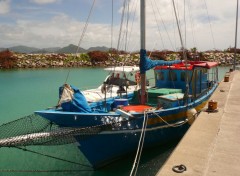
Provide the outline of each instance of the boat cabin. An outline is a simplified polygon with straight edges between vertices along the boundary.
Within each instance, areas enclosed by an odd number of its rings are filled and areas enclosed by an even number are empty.
[[[205,92],[213,85],[213,81],[216,81],[218,76],[217,73],[217,64],[218,63],[214,62],[193,61],[186,64],[183,63],[175,64],[171,66],[159,66],[155,67],[154,71],[155,75],[155,82],[156,88],[168,88],[179,89],[183,91],[181,92],[186,92],[188,88],[188,94],[192,96],[193,98],[197,98],[201,93]]]
[[[169,66],[158,66],[154,68],[155,82],[155,87],[147,90],[147,105],[155,107],[158,106],[165,109],[173,107],[176,107],[180,105],[184,105],[185,103],[194,101],[208,91],[217,81],[217,62],[204,62],[198,61],[196,62],[189,62],[186,64],[182,63],[176,64]],[[135,91],[132,101],[129,103],[135,104],[139,104],[139,92]]]

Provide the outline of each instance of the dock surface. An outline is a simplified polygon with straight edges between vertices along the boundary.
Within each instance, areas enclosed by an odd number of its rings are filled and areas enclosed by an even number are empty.
[[[162,167],[157,174],[157,176],[173,176],[177,175],[186,176],[236,176],[240,175],[240,71],[235,71],[230,73],[229,82],[220,82],[219,86],[210,99],[218,102],[218,111],[209,113],[203,110],[184,136],[166,162]],[[181,173],[177,173],[172,170],[173,166],[185,165],[186,170]]]

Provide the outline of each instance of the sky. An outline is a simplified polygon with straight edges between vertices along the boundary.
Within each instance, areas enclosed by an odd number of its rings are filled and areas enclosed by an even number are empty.
[[[139,0],[0,0],[0,48],[5,48],[20,45],[39,48],[58,47],[63,47],[72,44],[76,45],[80,44],[80,47],[87,49],[90,47],[103,46],[117,48],[120,50],[135,51],[140,50],[140,13]],[[195,47],[200,51],[216,49],[223,50],[234,46],[235,42],[236,8],[237,0],[174,0],[146,0],[146,49],[151,50],[161,50],[165,49],[172,50],[177,50],[182,47],[173,8],[174,1],[178,18],[183,44],[183,46],[189,49]],[[128,13],[122,14],[123,11]]]

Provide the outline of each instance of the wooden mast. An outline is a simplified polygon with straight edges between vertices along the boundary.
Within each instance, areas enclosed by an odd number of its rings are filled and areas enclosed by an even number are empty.
[[[140,64],[145,64],[146,51],[145,42],[145,0],[141,0],[140,3],[140,40],[141,44],[140,55]],[[140,103],[142,104],[146,104],[146,71],[141,69],[141,65],[140,67],[141,79],[141,98]]]

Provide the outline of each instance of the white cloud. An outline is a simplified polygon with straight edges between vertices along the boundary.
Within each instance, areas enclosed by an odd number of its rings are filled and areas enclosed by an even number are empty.
[[[225,49],[234,43],[235,17],[236,9],[236,3],[231,1],[227,2],[223,0],[212,0],[207,2],[207,10],[204,1],[191,1],[187,0],[186,15],[186,34],[187,48],[194,47],[193,40],[197,41],[196,42],[196,46],[199,50],[218,49]],[[162,49],[175,49],[180,47],[180,41],[176,26],[176,22],[173,10],[173,7],[171,2],[167,0],[162,0],[164,1],[147,1],[146,14],[146,35],[147,49],[153,49],[151,48]],[[183,19],[184,9],[182,1],[175,1],[177,10],[178,10],[177,14],[179,15],[181,23],[181,31],[184,40],[185,38],[184,21]],[[163,20],[168,32],[166,32],[162,23],[161,19]],[[139,22],[139,6],[136,13]],[[172,42],[175,48],[173,48],[170,44]],[[159,32],[156,25],[158,23],[159,27]],[[212,37],[213,36],[215,42],[214,46]],[[155,15],[158,19],[156,24]],[[208,16],[209,16],[211,25],[209,23]],[[161,41],[161,35],[164,40]],[[153,9],[151,3],[151,2],[153,3]],[[168,37],[169,34],[171,42]],[[162,43],[164,43],[164,48],[162,44]],[[194,34],[194,40],[193,37],[193,32]],[[192,22],[190,20],[192,17]],[[188,5],[190,6],[188,9]],[[155,44],[153,43],[158,42]]]
[[[45,4],[54,3],[58,1],[59,0],[31,0],[31,2],[38,4]]]
[[[16,25],[0,25],[0,33],[1,43],[5,43],[6,46],[11,46],[11,43],[24,45],[37,47],[41,48],[58,46],[61,47],[71,44],[77,45],[81,35],[83,28],[85,24],[82,22],[77,21],[67,16],[62,14],[54,17],[48,21],[42,22],[37,21],[19,20]],[[87,32],[83,40],[81,47],[88,49],[89,47],[96,46],[110,46],[110,25],[94,24],[89,24]]]
[[[10,0],[0,0],[0,15],[3,14],[5,14],[9,12],[10,10]]]
[[[215,42],[215,46],[213,45],[212,36],[204,3],[203,2],[195,1],[191,2],[189,10],[187,9],[186,15],[187,27],[186,31],[187,35],[186,39],[187,43],[187,48],[191,48],[196,46],[199,50],[218,49],[225,49],[234,44],[235,20],[235,12],[236,4],[232,2],[225,3],[223,0],[213,0],[207,2],[209,15],[211,18],[211,25]],[[0,33],[1,43],[9,46],[19,44],[42,48],[46,47],[65,46],[71,43],[77,45],[81,35],[85,23],[75,20],[71,17],[64,14],[54,14],[55,16],[44,21],[36,21],[28,19],[16,21],[16,25],[12,24],[4,24],[0,25]],[[146,46],[148,50],[157,49],[157,50],[168,49],[175,49],[180,47],[180,43],[175,21],[172,4],[167,0],[162,1],[157,1],[157,4],[153,3],[154,11],[152,8],[151,1],[147,1],[146,14]],[[80,46],[86,49],[93,46],[105,46],[110,47],[111,41],[111,24],[106,24],[94,23],[90,21],[86,34]],[[138,50],[140,45],[139,34],[140,36],[139,21],[139,4],[136,9],[136,15],[134,23],[129,20],[129,29],[133,24],[132,33],[128,32],[129,43],[128,50]],[[176,5],[178,8],[178,13],[181,18],[181,26],[183,38],[185,38],[185,35],[183,21],[183,7],[179,1]],[[117,44],[119,33],[119,24],[114,26],[113,33],[113,47],[117,48]],[[122,38],[119,49],[124,49],[125,40]],[[156,26],[156,22],[154,12],[155,12],[158,19],[159,31]],[[166,26],[167,33],[159,17],[160,16]],[[126,29],[123,28],[122,36],[126,35]],[[135,8],[129,8],[133,14]],[[192,19],[192,24],[190,21],[190,16]],[[134,3],[137,1],[129,1]],[[195,44],[192,43],[195,39]]]

